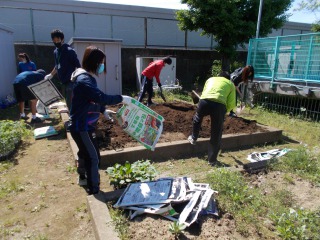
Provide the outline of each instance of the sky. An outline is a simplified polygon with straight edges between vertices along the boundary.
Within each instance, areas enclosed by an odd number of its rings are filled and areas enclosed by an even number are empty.
[[[187,6],[185,4],[181,4],[179,0],[78,0],[80,1],[101,2],[118,4],[131,5],[141,6],[154,7],[160,8],[177,9],[187,9]],[[289,11],[292,15],[289,19],[289,21],[295,22],[306,23],[313,23],[318,19],[320,19],[320,12],[316,14],[303,10],[305,11],[294,11],[295,8],[297,8],[297,4],[302,0],[295,0],[294,4],[293,5]]]

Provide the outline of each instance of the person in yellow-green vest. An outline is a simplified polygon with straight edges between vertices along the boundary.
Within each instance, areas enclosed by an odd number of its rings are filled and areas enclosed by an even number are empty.
[[[217,158],[220,148],[224,121],[226,113],[233,109],[236,105],[236,92],[234,84],[229,80],[230,76],[228,72],[221,72],[218,77],[212,77],[207,80],[204,86],[204,88],[198,104],[196,113],[193,118],[193,126],[192,135],[188,136],[188,140],[192,145],[196,145],[203,118],[208,115],[210,115],[211,121],[211,137],[209,142],[208,153],[208,160],[209,164],[213,166],[217,163]]]

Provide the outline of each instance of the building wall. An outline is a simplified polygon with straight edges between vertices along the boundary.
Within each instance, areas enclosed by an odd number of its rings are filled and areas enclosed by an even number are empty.
[[[200,36],[200,32],[181,31],[177,25],[178,21],[175,18],[175,10],[146,7],[79,1],[61,0],[31,0],[27,1],[13,0],[2,0],[0,8],[0,22],[14,30],[14,42],[26,42],[36,44],[51,43],[50,34],[51,30],[57,28],[62,29],[65,34],[66,42],[73,37],[107,38],[122,39],[124,47],[167,48],[194,49],[212,50],[216,45],[212,37]],[[288,22],[281,29],[273,31],[269,36],[298,34],[310,32],[311,24],[295,23]]]
[[[5,98],[8,94],[12,94],[13,92],[13,88],[12,83],[14,79],[17,74],[17,68],[15,62],[14,48],[13,39],[13,33],[12,29],[0,24],[0,63],[1,61],[0,68],[0,85],[1,83],[0,92],[0,99]]]
[[[63,30],[67,42],[73,37],[107,38],[122,39],[124,46],[133,47],[166,47],[212,49],[214,45],[211,38],[201,36],[197,33],[187,33],[179,30],[174,10],[112,4],[76,1],[61,0],[51,1],[38,0],[22,1],[13,0],[7,1],[4,0],[2,6],[0,6],[0,22],[14,29],[14,38],[15,42],[25,42],[38,44],[51,42],[50,33],[52,30],[57,28]]]
[[[184,86],[191,86],[197,79],[201,80],[206,78],[214,59],[220,59],[218,53],[214,50],[215,44],[212,37],[200,36],[200,32],[180,31],[175,18],[175,10],[114,4],[64,0],[2,0],[0,8],[0,22],[14,29],[13,37],[15,44],[16,54],[23,51],[29,54],[39,67],[51,72],[54,63],[53,58],[53,48],[50,37],[52,29],[61,29],[65,34],[65,43],[73,37],[108,38],[122,40],[122,76],[123,86],[131,86],[136,77],[135,60],[136,56],[159,56],[174,55],[177,60],[177,69],[176,76]],[[276,35],[305,33],[310,32],[311,24],[287,23],[281,30],[272,32],[271,36]],[[246,50],[239,50],[239,60],[245,64]]]

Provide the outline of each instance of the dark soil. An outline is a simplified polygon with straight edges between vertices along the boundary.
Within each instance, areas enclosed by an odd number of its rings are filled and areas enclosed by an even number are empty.
[[[192,133],[192,119],[196,110],[196,105],[192,105],[184,102],[171,102],[157,105],[150,107],[156,112],[164,117],[164,126],[162,134],[158,142],[170,142],[180,140],[185,140]],[[102,115],[98,122],[97,133],[100,150],[110,150],[115,149],[115,150],[139,145],[139,143],[122,130],[122,128],[115,122],[106,121]],[[223,134],[252,133],[261,131],[265,131],[262,127],[257,125],[256,121],[249,120],[239,117],[230,117],[226,115],[226,118],[224,124]],[[203,118],[202,129],[200,132],[200,138],[210,138],[210,116]],[[117,111],[122,105],[113,106],[108,108],[112,110]]]

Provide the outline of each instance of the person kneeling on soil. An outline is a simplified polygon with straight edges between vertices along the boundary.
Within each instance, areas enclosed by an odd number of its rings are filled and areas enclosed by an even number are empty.
[[[18,102],[20,114],[20,118],[25,120],[29,118],[25,115],[24,109],[25,101],[30,101],[30,106],[32,114],[32,118],[31,123],[38,123],[42,122],[42,120],[36,116],[36,105],[38,100],[30,90],[28,86],[38,82],[44,79],[45,75],[46,74],[44,70],[40,69],[36,71],[26,71],[21,73],[17,75],[13,83],[14,90],[16,98]]]
[[[71,105],[69,126],[68,127],[72,136],[78,147],[78,161],[79,185],[88,185],[86,190],[89,195],[99,193],[100,189],[100,180],[99,169],[100,155],[97,142],[95,135],[96,124],[99,118],[100,113],[106,112],[105,105],[114,105],[122,102],[127,104],[130,100],[130,97],[118,95],[107,95],[97,88],[97,82],[93,75],[97,76],[106,72],[105,64],[106,56],[103,51],[94,46],[88,46],[85,50],[82,62],[83,68],[79,68],[72,73],[71,80],[74,84],[73,93],[73,97]]]
[[[213,165],[217,163],[217,158],[220,148],[223,128],[223,124],[226,112],[232,110],[236,105],[235,85],[229,80],[230,78],[229,73],[225,72],[221,72],[218,77],[212,77],[207,80],[204,86],[204,88],[198,104],[196,113],[193,118],[193,126],[192,135],[188,136],[188,141],[193,145],[195,145],[198,138],[203,118],[208,115],[210,115],[211,121],[211,135],[209,143],[208,154],[208,158],[209,164]]]

